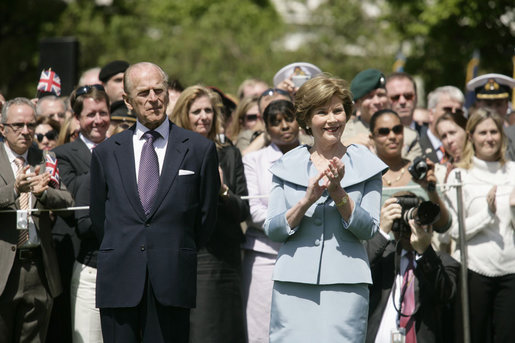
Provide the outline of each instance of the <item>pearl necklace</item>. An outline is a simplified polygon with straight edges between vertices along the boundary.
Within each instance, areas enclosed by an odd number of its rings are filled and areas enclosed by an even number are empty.
[[[386,179],[384,175],[382,177],[384,181],[385,181],[388,186],[390,186],[394,183],[398,182],[401,179],[405,172],[405,168],[402,168],[400,173],[398,177],[394,180],[393,181]]]

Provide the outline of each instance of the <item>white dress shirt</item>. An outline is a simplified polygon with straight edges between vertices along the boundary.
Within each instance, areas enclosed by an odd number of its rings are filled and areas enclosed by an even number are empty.
[[[154,131],[158,132],[161,136],[154,141],[154,147],[158,158],[159,166],[159,173],[161,174],[162,167],[164,162],[169,135],[169,121],[165,120],[161,125],[154,130]],[[139,167],[141,156],[143,146],[146,141],[143,136],[145,132],[151,131],[137,120],[136,129],[133,136],[133,143],[135,163],[136,174],[136,178],[138,181],[139,171]]]
[[[392,331],[397,331],[397,321],[398,313],[396,309],[400,309],[401,303],[400,297],[402,288],[403,276],[408,266],[409,259],[406,255],[407,251],[403,249],[401,253],[400,268],[400,273],[396,277],[394,281],[395,284],[392,288],[381,321],[375,340],[376,343],[387,343],[391,342],[391,335]],[[414,268],[416,268],[417,262],[416,262],[421,256],[415,253],[415,258],[413,261]],[[395,288],[395,295],[393,291]],[[393,299],[394,295],[396,299]]]

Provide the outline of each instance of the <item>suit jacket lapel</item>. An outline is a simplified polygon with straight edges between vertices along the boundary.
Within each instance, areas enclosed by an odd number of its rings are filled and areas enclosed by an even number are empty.
[[[134,127],[133,127],[125,131],[114,136],[115,144],[114,155],[117,163],[122,184],[123,184],[129,202],[141,219],[145,220],[146,218],[143,208],[141,204],[137,187],[137,182],[135,168],[133,141]]]
[[[180,130],[172,130],[175,125],[170,122],[170,126],[169,137],[164,161],[159,180],[159,186],[152,208],[150,215],[151,216],[156,212],[172,185],[178,174],[179,169],[188,150],[187,146],[183,143],[187,142],[188,138],[182,135]]]
[[[83,139],[78,139],[73,142],[71,146],[72,150],[76,153],[79,158],[79,159],[83,161],[85,165],[89,166],[90,164],[91,156],[91,152],[87,146],[82,140]]]
[[[2,179],[3,177],[5,184],[14,183],[15,179],[15,177],[12,170],[10,162],[8,159],[7,153],[6,153],[4,143],[0,143],[0,176]]]

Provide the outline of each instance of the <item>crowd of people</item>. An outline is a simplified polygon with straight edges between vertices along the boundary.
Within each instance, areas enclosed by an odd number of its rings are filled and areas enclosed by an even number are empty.
[[[85,71],[75,89],[67,96],[46,92],[33,99],[18,97],[0,100],[2,115],[0,126],[0,342],[8,342],[386,342],[461,342],[469,334],[472,342],[515,342],[511,321],[515,313],[515,112],[509,103],[515,80],[501,74],[486,74],[469,81],[466,89],[475,93],[475,104],[466,109],[464,93],[455,86],[443,85],[429,92],[424,109],[413,76],[400,71],[387,75],[376,69],[364,69],[347,82],[309,63],[295,62],[278,71],[271,84],[259,79],[244,80],[234,96],[210,85],[183,86],[149,61],[132,64],[119,60]],[[461,258],[465,249],[469,258],[466,264],[468,299],[462,299]],[[464,322],[463,308],[470,314]]]

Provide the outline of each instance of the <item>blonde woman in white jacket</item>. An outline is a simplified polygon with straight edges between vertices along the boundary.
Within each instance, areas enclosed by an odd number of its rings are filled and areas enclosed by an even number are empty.
[[[456,172],[460,171],[463,184],[463,206],[468,257],[468,276],[471,338],[473,342],[515,342],[515,330],[513,330],[513,319],[515,315],[515,233],[513,220],[515,213],[515,162],[505,160],[506,145],[502,118],[496,113],[487,109],[479,109],[470,116],[466,128],[468,139],[462,158],[455,169],[449,175],[448,184],[456,184]],[[446,194],[454,217],[451,232],[453,239],[458,241],[453,257],[459,260],[461,247],[459,241],[456,192],[452,187]]]

